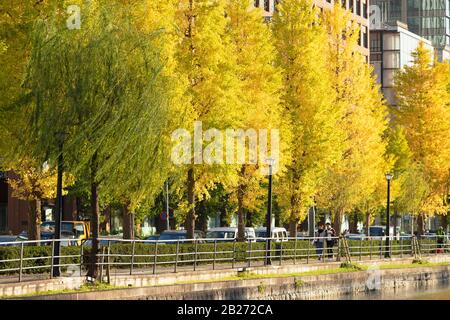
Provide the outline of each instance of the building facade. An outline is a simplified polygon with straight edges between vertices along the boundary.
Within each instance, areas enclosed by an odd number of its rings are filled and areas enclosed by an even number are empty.
[[[12,234],[17,235],[22,231],[27,230],[28,224],[28,214],[30,209],[28,201],[18,199],[13,196],[11,187],[7,184],[7,177],[8,173],[0,171],[0,234]],[[77,219],[77,205],[74,198],[64,197],[63,205],[64,205],[63,211],[64,213],[63,220],[72,220]],[[41,201],[41,217],[42,221],[49,221],[53,220],[53,215],[55,206],[53,200]]]
[[[409,31],[418,35],[430,41],[437,51],[438,59],[443,60],[450,58],[450,0],[371,0],[371,9],[372,19],[377,19],[380,24],[395,24],[397,20],[407,24]]]
[[[331,10],[336,2],[337,1],[344,7],[352,13],[352,19],[360,26],[361,32],[358,51],[365,56],[367,61],[369,61],[369,0],[313,0],[315,5],[322,10]],[[270,20],[276,10],[276,6],[281,0],[254,0],[254,6],[264,9],[264,16],[266,20]]]
[[[396,105],[395,96],[393,90],[395,73],[407,65],[411,65],[413,61],[412,54],[422,41],[428,49],[433,52],[432,42],[409,31],[406,25],[398,21],[393,25],[385,24],[382,28],[372,29],[370,37],[370,49],[371,53],[370,60],[373,66],[377,81],[381,86],[386,101],[391,105]]]

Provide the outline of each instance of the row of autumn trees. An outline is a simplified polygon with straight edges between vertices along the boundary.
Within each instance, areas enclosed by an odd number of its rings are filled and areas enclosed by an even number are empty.
[[[239,239],[244,237],[245,218],[265,211],[266,178],[258,169],[265,165],[174,165],[170,160],[172,148],[171,133],[178,128],[192,130],[194,121],[201,121],[204,128],[280,129],[281,142],[274,187],[276,202],[293,237],[312,204],[330,213],[338,230],[345,214],[359,212],[367,217],[367,226],[386,201],[385,172],[394,172],[393,205],[397,213],[411,213],[419,216],[419,231],[423,231],[423,217],[437,214],[447,215],[450,159],[449,64],[435,62],[422,45],[416,50],[414,64],[399,73],[396,80],[397,107],[386,106],[369,66],[358,47],[360,31],[348,12],[336,5],[334,9],[320,14],[309,0],[284,0],[278,6],[272,22],[264,23],[260,9],[251,9],[251,3],[240,0],[177,0],[67,1],[46,0],[38,2],[5,1],[1,9],[0,57],[4,66],[0,71],[1,148],[3,167],[16,173],[10,180],[17,196],[31,202],[30,224],[35,231],[39,221],[35,201],[54,197],[57,157],[63,154],[66,190],[88,193],[91,203],[93,237],[98,236],[100,209],[116,203],[134,213],[152,208],[166,181],[170,181],[172,203],[176,197],[177,216],[182,215],[190,238],[199,216],[220,191],[220,210],[239,214]],[[81,29],[67,28],[67,5],[78,5],[81,9]],[[39,232],[30,232],[30,237],[39,237]]]

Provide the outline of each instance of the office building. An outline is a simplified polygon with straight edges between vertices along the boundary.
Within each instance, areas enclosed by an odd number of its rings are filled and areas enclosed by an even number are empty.
[[[322,10],[331,10],[336,2],[337,1],[348,10],[352,13],[352,19],[359,24],[361,30],[361,34],[359,42],[359,52],[363,54],[368,62],[369,56],[369,22],[368,18],[369,14],[369,0],[314,0],[314,4]],[[276,5],[283,0],[254,0],[254,6],[262,8],[264,11],[264,17],[269,21],[276,9]]]
[[[406,25],[398,21],[393,25],[386,24],[381,28],[372,30],[370,36],[370,59],[371,63],[374,67],[374,72],[377,78],[377,82],[381,85],[385,98],[390,105],[396,105],[393,89],[395,73],[401,69],[406,65],[411,65],[413,61],[412,54],[422,41],[428,49],[433,52],[432,42],[409,31]]]
[[[378,25],[389,24],[394,26],[397,20],[407,24],[409,31],[418,35],[430,41],[437,50],[438,58],[441,60],[450,58],[450,0],[371,0],[371,20],[378,20]]]

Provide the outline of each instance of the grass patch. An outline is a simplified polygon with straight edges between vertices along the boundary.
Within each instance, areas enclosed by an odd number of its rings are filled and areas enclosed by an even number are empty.
[[[121,286],[114,286],[109,284],[101,283],[94,283],[90,284],[83,284],[80,288],[76,289],[71,289],[55,290],[39,292],[21,295],[8,296],[4,296],[0,297],[0,299],[17,298],[21,298],[37,296],[53,295],[64,294],[75,293],[79,293],[95,291],[103,291],[115,289],[123,289],[129,287]]]
[[[294,283],[295,285],[295,289],[299,289],[303,287],[304,283],[301,279],[295,279]]]
[[[342,269],[348,270],[361,271],[367,270],[367,267],[363,266],[353,263],[347,262],[345,262],[341,264],[340,267]]]
[[[420,262],[413,262],[409,264],[386,264],[380,265],[380,269],[401,269],[418,268],[426,266],[428,267],[443,266],[450,266],[450,262],[431,263],[425,260],[423,260],[419,263]]]
[[[262,283],[258,286],[258,291],[260,294],[264,294],[266,290],[266,285]]]

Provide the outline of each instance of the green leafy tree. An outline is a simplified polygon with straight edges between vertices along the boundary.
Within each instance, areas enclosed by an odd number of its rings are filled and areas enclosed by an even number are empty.
[[[67,29],[64,17],[54,15],[36,22],[33,38],[33,47],[27,80],[31,103],[27,108],[32,108],[34,116],[30,119],[33,129],[34,154],[36,158],[55,160],[61,151],[58,146],[62,138],[65,169],[77,176],[89,173],[91,208],[91,227],[93,235],[92,262],[88,273],[92,277],[97,278],[97,262],[99,226],[99,196],[103,189],[108,196],[114,184],[123,183],[125,187],[141,183],[143,188],[153,183],[136,176],[151,178],[149,171],[142,172],[144,167],[156,175],[159,170],[160,138],[166,127],[170,111],[167,107],[171,98],[162,84],[167,76],[161,71],[163,63],[160,57],[160,50],[152,41],[158,34],[143,32],[133,18],[133,3],[112,4],[106,1],[97,0],[81,6],[83,14],[83,27],[78,30]],[[123,172],[130,173],[128,181],[116,180]],[[134,170],[124,170],[124,166],[134,166]]]

